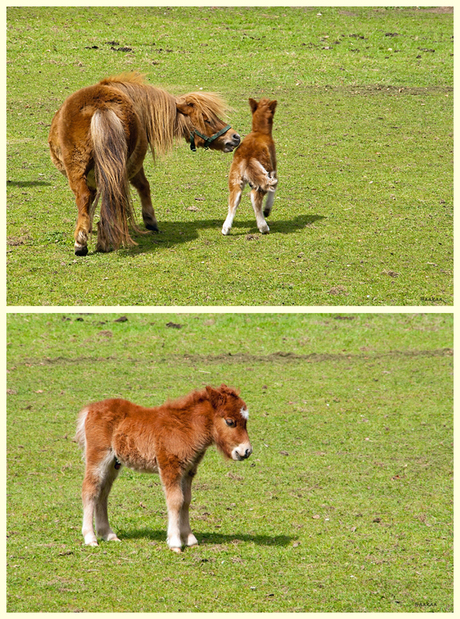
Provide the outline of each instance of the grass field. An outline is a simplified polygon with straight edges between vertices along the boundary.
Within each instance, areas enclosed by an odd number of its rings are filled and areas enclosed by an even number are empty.
[[[119,321],[120,314],[52,314],[9,314],[8,319],[8,503],[7,588],[9,612],[94,612],[98,611],[195,612],[342,612],[453,612],[453,502],[452,317],[447,314],[126,314],[126,321]],[[191,511],[192,527],[201,545],[178,556],[166,547],[166,507],[158,477],[124,471],[114,488],[110,505],[112,525],[123,541],[85,548],[82,540],[80,490],[84,466],[73,437],[77,412],[88,401],[119,395],[148,406],[208,384],[238,386],[250,412],[248,428],[255,453],[244,463],[226,462],[211,448],[198,472]]]
[[[7,56],[8,305],[70,306],[305,305],[452,305],[453,15],[442,9],[366,7],[356,8],[216,7],[184,8],[22,7],[8,9]],[[234,108],[230,122],[244,136],[250,129],[249,97],[269,96],[278,100],[274,131],[279,163],[279,188],[267,236],[258,234],[248,196],[244,196],[231,235],[225,239],[220,231],[227,209],[227,177],[232,155],[201,151],[193,155],[185,143],[154,167],[149,158],[146,171],[150,180],[161,234],[137,236],[138,247],[107,254],[94,254],[94,239],[88,257],[75,259],[72,242],[77,207],[65,180],[51,163],[46,142],[54,112],[69,94],[108,75],[127,70],[146,72],[149,81],[179,95],[199,88],[220,92]]]

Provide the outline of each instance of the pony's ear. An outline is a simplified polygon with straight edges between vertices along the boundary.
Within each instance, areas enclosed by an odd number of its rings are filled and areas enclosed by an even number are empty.
[[[256,110],[258,106],[258,102],[255,100],[251,98],[249,98],[249,104],[252,112],[253,114]]]
[[[274,114],[277,104],[277,100],[272,100],[274,101],[270,101],[269,106],[269,108],[272,112]]]
[[[180,99],[176,101],[176,107],[179,112],[185,115],[189,115],[191,114],[194,107],[194,105],[191,101],[190,103],[183,99]]]

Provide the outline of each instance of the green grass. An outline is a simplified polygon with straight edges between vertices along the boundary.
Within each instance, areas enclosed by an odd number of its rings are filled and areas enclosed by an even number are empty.
[[[8,113],[7,187],[8,191],[8,305],[154,305],[158,306],[235,305],[452,305],[453,15],[438,9],[391,8],[182,7],[90,8],[21,7],[8,9],[7,53]],[[53,113],[71,92],[121,70],[138,70],[176,95],[200,88],[221,92],[234,108],[230,122],[244,136],[250,129],[249,97],[269,96],[278,100],[274,129],[279,165],[279,187],[267,237],[258,234],[248,195],[243,198],[231,235],[225,239],[220,231],[227,209],[227,177],[232,157],[210,151],[192,154],[185,142],[155,168],[149,158],[145,165],[162,234],[138,236],[138,247],[103,255],[94,253],[94,239],[86,259],[73,256],[73,234],[76,212],[73,195],[49,159],[47,137]]]
[[[7,591],[9,612],[320,612],[453,612],[453,501],[452,316],[448,314],[126,314],[126,322],[115,322],[120,314],[8,314],[8,372]],[[79,495],[84,467],[73,439],[77,411],[88,401],[119,395],[150,406],[207,384],[224,383],[239,387],[250,411],[248,428],[255,453],[244,463],[226,462],[211,448],[198,471],[191,509],[192,527],[201,545],[176,556],[166,546],[166,507],[158,477],[124,471],[113,490],[110,505],[112,525],[122,539],[121,544],[103,543],[96,549],[83,546]]]

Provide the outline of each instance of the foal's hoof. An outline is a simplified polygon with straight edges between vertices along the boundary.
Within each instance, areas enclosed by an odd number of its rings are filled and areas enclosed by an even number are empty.
[[[85,545],[87,546],[94,547],[98,547],[98,542],[95,540],[88,540],[90,541],[85,541]]]
[[[82,246],[84,245],[75,244],[75,255],[80,256],[86,256],[88,253],[88,249],[86,245]]]
[[[158,228],[157,224],[149,223],[147,224],[145,224],[147,229],[154,232],[160,232],[159,228]]]
[[[121,540],[114,534],[110,535],[106,538],[106,541],[110,541],[121,542]]]
[[[171,547],[170,550],[178,554],[181,554],[182,553],[182,549],[178,547]]]

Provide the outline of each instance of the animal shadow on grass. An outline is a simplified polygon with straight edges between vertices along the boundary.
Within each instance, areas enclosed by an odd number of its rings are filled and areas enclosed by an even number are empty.
[[[51,186],[51,183],[46,181],[15,181],[7,180],[7,186],[16,187],[24,187],[45,186]]]
[[[193,241],[199,237],[199,231],[205,229],[216,229],[216,240],[220,239],[220,232],[222,221],[214,219],[192,222],[169,222],[163,221],[160,225],[160,234],[133,234],[132,237],[139,245],[123,250],[129,254],[134,255],[154,251],[159,245],[168,247]],[[323,219],[325,216],[315,215],[299,215],[289,220],[273,220],[270,235],[293,233]],[[231,236],[243,236],[259,232],[252,219],[245,221],[238,221],[233,224]],[[235,232],[235,228],[243,230]],[[221,243],[225,245],[225,239]]]
[[[223,534],[214,532],[206,533],[195,532],[200,547],[204,548],[211,545],[220,544],[227,544],[237,540],[241,542],[252,543],[259,545],[274,546],[287,546],[298,538],[290,535],[255,535],[238,533],[232,534]],[[155,530],[145,528],[126,531],[122,529],[118,529],[118,534],[121,540],[142,539],[146,538],[155,541],[166,543],[166,535],[165,530]]]

